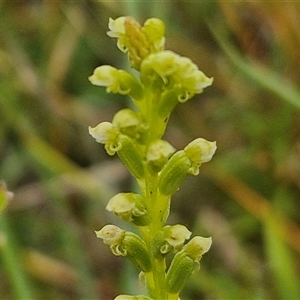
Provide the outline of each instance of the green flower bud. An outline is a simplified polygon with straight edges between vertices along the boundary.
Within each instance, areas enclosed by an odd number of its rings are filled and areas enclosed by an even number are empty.
[[[183,150],[180,150],[174,154],[163,168],[159,175],[158,187],[161,193],[165,195],[171,195],[175,193],[179,188],[185,179],[191,166],[191,162]]]
[[[142,295],[135,295],[137,296],[129,295],[121,295],[117,296],[114,300],[153,300],[152,298]]]
[[[123,256],[129,258],[133,263],[137,267],[144,272],[149,272],[151,269],[151,263],[147,248],[145,242],[137,235],[131,232],[125,231],[118,227],[113,225],[105,225],[100,231],[96,231],[97,237],[102,239],[105,244],[109,245],[111,250],[114,255],[119,256]]]
[[[142,30],[146,35],[150,44],[150,51],[153,52],[158,52],[164,50],[165,38],[164,39],[165,30],[165,26],[163,22],[159,19],[155,18],[151,18],[147,20],[146,21],[142,28]]]
[[[143,97],[143,89],[139,81],[132,75],[126,71],[122,70],[118,70],[112,66],[106,65],[102,65],[104,66],[97,67],[94,71],[93,75],[89,77],[90,82],[95,85],[99,86],[103,86],[107,87],[106,91],[109,93],[117,93],[123,95],[130,95],[133,99],[138,100]]]
[[[148,225],[150,221],[150,218],[147,212],[147,210],[144,204],[146,200],[141,195],[133,193],[120,193],[111,198],[106,208],[109,211],[120,217],[125,221],[134,223],[136,225],[141,226]]]
[[[117,126],[122,133],[137,140],[141,138],[142,133],[146,130],[146,126],[142,121],[140,114],[130,109],[126,108],[117,112],[114,116],[112,122],[115,126]]]
[[[158,173],[167,162],[169,158],[175,151],[176,150],[171,144],[164,140],[157,140],[153,142],[152,142],[149,147],[146,154],[146,160],[151,170]]]
[[[216,146],[216,142],[210,142],[202,138],[198,138],[188,144],[184,149],[184,151],[192,163],[192,165],[189,171],[192,175],[198,175],[201,164],[210,161],[215,152],[217,148]]]
[[[187,255],[185,251],[180,251],[175,255],[168,270],[166,278],[167,282],[167,286],[168,292],[173,294],[177,294],[182,290],[193,271],[195,267],[195,261]]]
[[[120,134],[118,137],[117,141],[121,146],[117,151],[117,153],[120,159],[126,167],[132,174],[135,178],[139,179],[143,178],[144,174],[144,167],[143,163],[138,147],[137,143],[133,141],[130,137],[126,136],[127,135]]]

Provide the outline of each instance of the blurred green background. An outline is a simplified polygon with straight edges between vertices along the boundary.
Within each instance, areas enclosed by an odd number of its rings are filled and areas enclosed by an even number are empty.
[[[300,87],[300,2],[260,1],[229,2],[225,1],[2,1],[0,3],[0,179],[4,181],[15,196],[0,217],[0,299],[111,299],[120,293],[133,293],[143,292],[137,278],[138,273],[125,259],[114,257],[106,246],[93,233],[109,222],[125,227],[126,225],[104,210],[109,198],[119,191],[129,191],[135,186],[126,170],[115,157],[109,157],[88,133],[87,127],[111,120],[113,114],[130,103],[127,98],[104,93],[106,89],[90,85],[87,78],[98,65],[107,64],[120,68],[128,68],[125,55],[118,51],[115,41],[106,36],[108,19],[130,14],[142,23],[148,18],[154,16],[163,19],[166,25],[166,48],[191,58],[207,76],[214,76],[214,84],[184,105],[178,105],[171,118],[166,138],[179,150],[197,136],[217,141],[218,149],[213,161],[203,166],[199,176],[188,178],[173,200],[169,224],[183,223],[196,235],[213,236],[213,247],[202,259],[200,272],[192,277],[182,295],[182,299],[300,299]]]

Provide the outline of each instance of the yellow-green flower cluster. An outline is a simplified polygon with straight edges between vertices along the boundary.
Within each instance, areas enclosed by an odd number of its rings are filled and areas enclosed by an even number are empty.
[[[142,82],[154,81],[161,84],[154,85],[156,89],[158,87],[162,90],[175,90],[178,94],[178,102],[185,102],[196,94],[201,93],[205,87],[210,86],[213,80],[205,76],[205,74],[199,70],[197,66],[188,58],[179,56],[179,55],[171,51],[163,51],[161,52],[149,55],[141,64],[141,76]]]
[[[110,30],[107,34],[111,37],[118,39],[117,44],[118,48],[124,53],[128,53],[128,57],[131,64],[133,68],[139,69],[140,64],[143,59],[150,54],[158,52],[164,49],[165,40],[164,36],[165,28],[164,23],[160,20],[156,18],[151,18],[146,21],[142,27],[134,18],[128,17],[121,17],[114,20],[109,18],[109,28]]]
[[[213,80],[212,78],[208,78],[189,58],[183,57],[169,50],[164,50],[164,33],[165,29],[162,21],[155,18],[148,19],[142,26],[131,17],[121,17],[115,20],[110,19],[108,35],[117,39],[117,44],[119,49],[128,54],[129,60],[132,67],[139,71],[141,78],[137,78],[130,73],[124,70],[119,70],[114,67],[107,65],[97,67],[89,80],[95,85],[106,87],[108,93],[117,93],[123,95],[129,95],[138,109],[144,122],[150,127],[155,125],[155,130],[148,135],[147,139],[160,139],[165,131],[165,129],[169,115],[177,103],[183,103],[190,99],[196,94],[202,93],[203,89],[211,85]]]
[[[124,108],[115,114],[111,122],[103,122],[94,127],[89,127],[89,132],[99,143],[103,144],[109,155],[117,154],[125,166],[135,178],[140,189],[140,193],[125,192],[119,193],[109,200],[106,209],[122,219],[136,226],[138,234],[126,231],[114,225],[107,225],[95,233],[110,247],[113,254],[129,258],[141,272],[151,298],[141,295],[134,296],[120,295],[116,299],[136,300],[157,299],[163,300],[172,299],[179,299],[179,294],[192,272],[198,269],[201,257],[210,247],[212,238],[194,237],[187,243],[192,234],[185,226],[180,224],[170,225],[165,224],[169,214],[171,197],[179,188],[188,175],[197,175],[202,164],[211,160],[216,150],[216,143],[200,138],[193,140],[183,150],[177,150],[167,141],[163,139],[170,114],[176,104],[185,102],[212,84],[213,79],[207,77],[190,59],[164,49],[165,39],[164,35],[165,27],[161,20],[154,18],[149,19],[142,25],[130,17],[120,17],[115,20],[109,19],[109,36],[117,39],[117,47],[127,55],[132,68],[138,72],[139,76],[135,76],[129,72],[107,65],[97,67],[89,79],[93,85],[106,87],[107,93],[116,93],[129,96],[135,105],[135,109]],[[166,255],[174,254],[171,264],[167,266]]]

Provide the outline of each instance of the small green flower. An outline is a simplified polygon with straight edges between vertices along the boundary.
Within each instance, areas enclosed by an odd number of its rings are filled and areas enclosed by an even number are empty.
[[[89,126],[89,133],[95,138],[97,142],[105,144],[105,149],[109,155],[114,155],[116,152],[123,163],[134,176],[139,180],[144,174],[144,168],[142,158],[139,151],[137,143],[130,138],[126,135],[120,133],[119,129],[113,124],[109,122],[102,122],[93,128]]]
[[[100,86],[108,87],[106,92],[117,91],[118,91],[118,85],[119,87],[118,78],[118,70],[115,68],[111,66],[107,65],[102,65],[104,66],[97,67],[94,71],[93,75],[89,77],[90,82],[95,85]]]
[[[161,84],[160,88],[163,90],[170,90],[174,89],[178,91],[177,100],[180,102],[184,102],[193,97],[194,94],[201,93],[204,89],[212,84],[213,79],[206,77],[204,73],[200,71],[196,65],[188,58],[180,56],[172,51],[166,50],[150,55],[144,59],[141,65],[141,78],[143,83],[145,84],[158,79],[159,77],[161,80]]]
[[[210,142],[202,138],[197,138],[188,144],[184,149],[185,152],[192,162],[199,164],[205,163],[211,160],[217,148],[216,143],[217,142]]]
[[[159,172],[166,163],[171,155],[177,150],[168,142],[164,140],[154,140],[149,146],[146,155],[146,160],[151,170],[155,172]]]
[[[188,174],[198,175],[201,164],[209,161],[212,157],[215,152],[217,147],[215,142],[210,142],[202,138],[198,138],[190,143],[182,150],[178,151],[174,154],[171,157],[160,172],[158,185],[160,190],[162,194],[167,195],[171,195],[175,193],[179,188],[183,181],[184,181]]]
[[[127,222],[131,222],[137,225],[141,226],[149,224],[150,220],[147,210],[144,204],[145,200],[141,195],[133,193],[119,193],[110,199],[106,208],[109,211],[120,217]]]
[[[109,155],[113,155],[118,151],[122,149],[122,145],[119,140],[120,135],[120,131],[119,130],[116,126],[109,122],[103,122],[94,127],[95,128],[89,127],[89,131],[90,135],[95,138],[98,143],[105,144],[105,148],[107,152]]]
[[[99,123],[96,127],[93,128],[89,126],[89,134],[93,136],[92,137],[96,139],[96,142],[103,144],[110,143],[114,142],[116,140],[120,133],[119,129],[116,126],[109,122],[101,122],[103,123]]]
[[[165,253],[173,249],[178,252],[183,247],[185,240],[189,239],[191,235],[191,233],[185,226],[178,224],[175,225],[171,225],[173,226],[168,225],[163,228],[164,234],[164,239],[166,243],[161,247],[161,253]]]
[[[110,30],[110,31],[107,32],[107,35],[111,37],[118,38],[123,37],[121,36],[125,35],[125,27],[124,25],[126,17],[120,17],[114,20],[111,18],[109,18],[109,22],[108,26]]]
[[[208,251],[210,247],[212,242],[211,238],[206,238],[198,236],[195,237],[184,246],[180,252],[176,253],[172,261],[167,274],[167,283],[168,291],[173,294],[177,294],[181,291],[185,284],[188,279],[193,272],[198,271],[200,266],[199,261],[204,253]]]
[[[90,82],[95,85],[107,87],[106,89],[107,93],[111,92],[117,94],[126,95],[130,95],[133,99],[138,100],[143,97],[143,92],[142,87],[140,83],[133,75],[128,72],[123,70],[119,70],[111,66],[107,65],[102,65],[104,66],[97,67],[94,71],[93,75],[89,77]]]
[[[128,108],[124,108],[116,113],[113,118],[112,123],[114,125],[118,128],[119,128],[120,132],[124,134],[137,140],[141,140],[143,134],[147,128],[146,124],[144,123],[140,114],[139,113]]]
[[[184,149],[184,151],[191,162],[191,166],[189,170],[189,173],[193,175],[198,175],[201,164],[210,161],[216,150],[217,149],[216,142],[210,142],[202,138],[197,138],[188,144]]]
[[[167,87],[173,88],[169,85],[173,84],[171,76],[174,75],[178,68],[178,60],[180,56],[171,51],[168,50],[149,55],[142,63],[141,68],[141,74],[142,82],[144,78],[145,79],[150,79],[150,82],[157,77],[161,79],[163,84]]]
[[[132,261],[134,265],[144,272],[149,272],[151,269],[151,263],[147,247],[144,241],[137,235],[129,231],[125,231],[118,227],[113,225],[105,225],[100,231],[96,231],[96,236],[102,239],[105,244],[109,245],[111,250],[114,255],[119,256],[124,256],[128,258]]]
[[[184,246],[184,250],[187,254],[190,257],[196,261],[198,261],[201,259],[202,255],[206,253],[210,248],[212,243],[212,238],[210,237],[207,238],[199,236],[195,236]]]
[[[97,237],[102,239],[104,243],[110,246],[114,246],[120,244],[122,241],[125,235],[125,231],[118,227],[114,225],[106,225],[100,230],[95,232]]]

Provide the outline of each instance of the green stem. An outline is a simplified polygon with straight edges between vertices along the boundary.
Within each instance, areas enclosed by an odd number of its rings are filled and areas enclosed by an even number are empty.
[[[151,223],[147,229],[140,229],[141,233],[148,247],[148,252],[149,252],[152,265],[152,272],[145,274],[149,295],[154,299],[167,300],[168,296],[166,286],[166,263],[164,258],[155,258],[152,247],[154,238],[162,229],[164,225],[164,221],[162,215],[166,212],[158,205],[161,199],[160,198],[157,186],[158,174],[152,175],[148,174],[145,179],[145,188],[143,192],[148,204],[148,210],[151,215],[152,219]]]
[[[159,116],[158,109],[159,108],[158,103],[160,102],[161,96],[160,91],[156,91],[153,87],[147,89],[145,88],[145,100],[142,104],[138,103],[139,104],[139,108],[146,121],[149,128],[148,131],[147,144],[149,145],[151,142],[161,138],[165,132],[167,123],[167,117],[166,121]]]
[[[149,295],[154,299],[166,300],[172,298],[168,297],[166,278],[166,263],[165,259],[161,257],[159,258],[154,257],[153,248],[153,241],[157,234],[162,230],[169,212],[169,197],[161,196],[158,189],[158,174],[153,174],[146,171],[146,176],[143,191],[144,196],[147,200],[146,201],[147,208],[152,218],[151,224],[145,229],[141,230],[141,233],[147,245],[153,267],[151,272],[145,274],[145,276],[147,283]],[[166,126],[166,122],[159,117],[158,112],[158,102],[160,98],[160,94],[151,88],[146,91],[145,97],[147,100],[143,112],[149,127],[149,133],[145,149],[147,149],[151,142],[162,137],[165,131]]]
[[[154,263],[153,276],[155,284],[155,295],[153,295],[154,299],[168,299],[167,296],[166,284],[165,267],[165,259],[160,260],[154,259]]]

